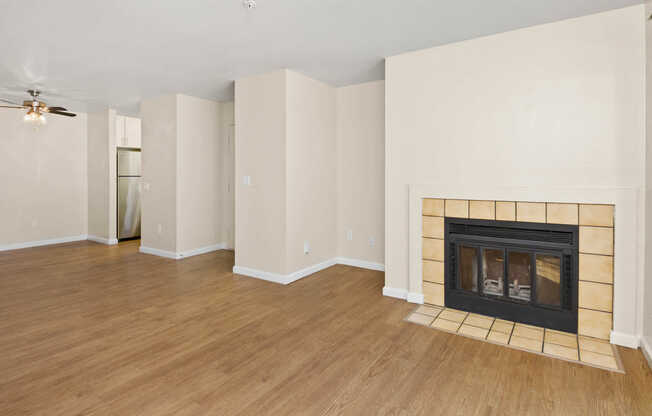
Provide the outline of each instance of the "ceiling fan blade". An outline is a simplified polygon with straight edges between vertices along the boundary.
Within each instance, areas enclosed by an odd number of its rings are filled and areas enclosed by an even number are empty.
[[[63,107],[48,107],[48,112],[57,111],[67,111],[67,109]]]
[[[51,111],[48,113],[52,114],[63,115],[63,116],[74,117],[76,116],[76,114],[68,112],[58,111]]]
[[[0,108],[11,108],[20,109],[24,109],[24,107],[20,106],[8,106],[0,105]]]
[[[22,105],[13,101],[0,98],[0,101],[6,103],[15,105],[19,106]]]

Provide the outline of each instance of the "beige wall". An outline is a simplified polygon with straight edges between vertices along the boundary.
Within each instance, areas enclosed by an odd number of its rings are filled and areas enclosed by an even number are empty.
[[[177,102],[177,252],[184,252],[220,244],[220,199],[222,195],[219,155],[220,127],[220,105],[216,102],[178,94]]]
[[[88,235],[116,243],[117,239],[116,214],[116,208],[117,188],[117,176],[115,138],[115,123],[116,111],[110,109],[88,114],[88,153],[87,157],[88,173]]]
[[[337,212],[336,207],[337,196],[336,184],[335,93],[335,88],[292,71],[287,71],[286,187],[287,260],[285,272],[291,273],[309,266],[334,258],[337,252],[336,233]],[[304,242],[309,243],[310,249],[308,254],[304,254]]]
[[[337,207],[338,219],[337,234],[338,256],[381,264],[384,264],[384,172],[385,120],[384,81],[376,81],[337,89],[336,111],[337,161]],[[346,239],[349,229],[352,233],[352,240]],[[370,244],[370,239],[374,239],[374,245]]]
[[[88,114],[87,130],[88,138],[87,152],[88,176],[88,234],[96,237],[109,239],[109,151],[108,147],[109,139],[109,111],[102,111]]]
[[[337,89],[289,70],[236,80],[235,116],[236,125],[236,266],[269,273],[288,275],[339,257],[383,265],[384,141],[384,83],[380,81]],[[346,232],[349,228],[354,230],[354,241],[346,241]],[[242,184],[245,175],[251,175],[252,186]],[[304,242],[309,244],[309,254],[304,254]],[[370,238],[375,240],[372,248],[369,242]]]
[[[37,130],[23,121],[23,113],[13,109],[0,109],[0,187],[2,193],[0,207],[0,249],[22,243],[84,236],[87,232],[87,115],[80,112],[76,118],[48,116],[46,125]]]
[[[647,350],[648,358],[652,361],[652,21],[647,20],[645,24],[646,54],[646,130],[647,137],[646,146],[646,167],[645,190],[646,209],[645,222],[646,237],[645,241],[646,253],[646,276],[643,305],[644,309],[643,325],[644,346]],[[646,8],[646,16],[652,15],[652,1],[647,0],[645,4]]]
[[[226,242],[226,248],[233,249],[235,244],[234,238],[235,228],[235,135],[234,101],[221,103],[220,115],[219,170],[221,179],[220,184],[222,191],[219,210],[220,216],[220,241]]]
[[[388,58],[386,66],[386,287],[407,290],[408,262],[408,185],[425,184],[436,195],[438,189],[457,189],[460,194],[485,186],[490,189],[507,188],[537,189],[570,188],[633,189],[639,196],[637,214],[615,229],[639,230],[632,271],[630,291],[638,285],[643,253],[643,229],[639,226],[643,213],[645,135],[644,6],[627,8],[429,49]],[[616,281],[614,310],[617,328],[639,323],[635,309],[641,306],[639,300],[621,297],[624,288]],[[583,203],[586,195],[578,193],[575,200]],[[542,189],[539,200],[551,200]]]
[[[286,159],[285,148],[286,126],[286,70],[236,80],[235,85],[235,241],[235,265],[274,273],[285,273],[286,211]],[[251,176],[251,185],[243,185],[243,176]]]
[[[141,215],[141,246],[176,253],[177,249],[177,200],[176,196],[177,186],[177,95],[169,95],[145,100],[141,103],[140,112],[142,120],[142,181],[143,185]]]
[[[225,218],[222,208],[227,199],[227,179],[222,171],[223,156],[221,103],[179,94],[147,100],[141,103],[143,179],[142,235],[141,242],[145,249],[162,250],[179,257],[196,254],[203,250],[213,250],[224,243],[225,228],[234,222],[232,218]]]

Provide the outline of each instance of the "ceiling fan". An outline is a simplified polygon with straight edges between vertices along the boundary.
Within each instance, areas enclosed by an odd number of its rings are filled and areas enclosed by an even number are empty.
[[[33,99],[24,101],[22,105],[13,101],[1,98],[0,97],[0,102],[11,105],[0,105],[0,108],[7,108],[26,109],[28,110],[24,117],[25,121],[44,123],[46,120],[44,114],[45,113],[60,115],[70,117],[74,117],[77,115],[66,110],[68,109],[61,107],[48,107],[45,102],[38,100],[41,92],[37,90],[28,90],[27,92]]]

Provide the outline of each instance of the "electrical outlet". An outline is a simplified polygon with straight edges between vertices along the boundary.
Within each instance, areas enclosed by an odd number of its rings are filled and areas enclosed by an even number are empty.
[[[249,176],[243,176],[243,185],[250,186],[251,184],[251,177]]]
[[[310,252],[310,243],[307,241],[305,241],[304,244],[304,254],[309,254]]]
[[[348,241],[352,241],[353,239],[353,232],[350,228],[348,231],[347,229],[346,237]]]
[[[370,247],[374,247],[375,245],[375,239],[374,237],[370,237],[369,240],[369,245]]]
[[[159,235],[162,234],[162,230],[163,230],[162,224],[158,224],[157,229],[157,231]]]

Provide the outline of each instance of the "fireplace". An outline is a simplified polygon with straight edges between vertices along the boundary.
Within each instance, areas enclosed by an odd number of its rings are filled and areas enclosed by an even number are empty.
[[[444,227],[444,253],[446,266],[444,274],[445,306],[527,324],[576,333],[578,324],[578,226],[555,224],[471,219],[446,217]]]

